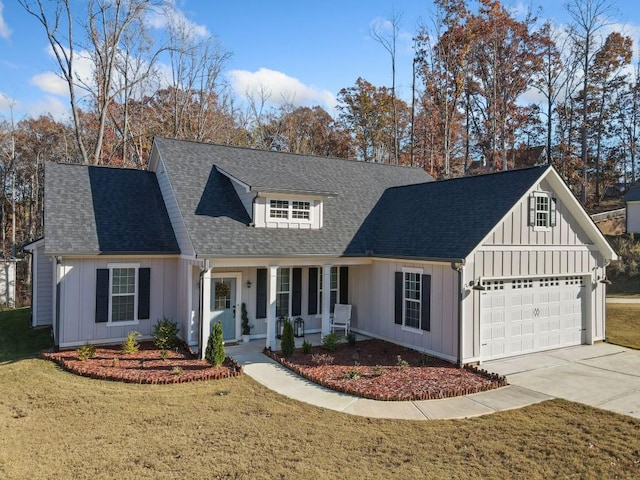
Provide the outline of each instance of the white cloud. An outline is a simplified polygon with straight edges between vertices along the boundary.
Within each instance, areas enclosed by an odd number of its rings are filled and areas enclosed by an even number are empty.
[[[330,109],[334,108],[337,101],[331,92],[312,86],[307,86],[297,79],[280,72],[261,67],[258,71],[252,72],[245,70],[232,70],[229,75],[233,89],[238,95],[255,97],[264,94],[266,103],[276,105],[291,103],[297,106],[323,105]]]
[[[4,21],[3,12],[4,6],[2,1],[0,1],[0,37],[5,39],[9,38],[12,32],[9,28],[5,20]]]
[[[46,95],[41,99],[24,107],[29,115],[35,118],[41,115],[49,114],[57,121],[67,121],[70,117],[70,108],[68,104],[61,101],[56,97],[50,95]]]
[[[185,13],[175,6],[175,2],[171,1],[167,1],[165,5],[159,9],[151,9],[148,14],[146,20],[148,25],[152,28],[161,30],[166,28],[171,25],[190,33],[195,39],[200,38],[205,38],[211,35],[206,26],[198,24],[188,19]]]
[[[69,91],[67,83],[58,75],[52,72],[47,72],[39,74],[32,77],[31,82],[41,90],[45,92],[60,95],[68,94]]]

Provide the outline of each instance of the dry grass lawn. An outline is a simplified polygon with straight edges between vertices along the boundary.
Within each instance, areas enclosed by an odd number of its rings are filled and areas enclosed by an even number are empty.
[[[640,349],[640,304],[630,303],[625,304],[607,303],[607,315],[606,336],[607,342],[631,348]]]
[[[275,394],[247,377],[233,379],[158,386],[126,384],[83,378],[62,371],[52,363],[37,359],[23,359],[0,365],[0,479],[101,479],[124,478],[149,479],[196,478],[219,479],[290,478],[529,478],[640,478],[640,421],[635,419],[560,400],[550,401],[518,410],[503,412],[483,417],[453,421],[393,421],[362,418],[316,408]]]

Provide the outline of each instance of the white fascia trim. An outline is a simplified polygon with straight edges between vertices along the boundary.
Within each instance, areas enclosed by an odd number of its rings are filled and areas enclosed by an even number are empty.
[[[334,266],[369,265],[372,263],[372,258],[368,257],[337,258],[323,257],[312,258],[306,257],[273,258],[263,257],[253,259],[251,258],[226,258],[207,257],[212,268],[226,268],[231,267],[235,268],[248,267],[256,267],[265,268],[269,266],[286,267],[320,266],[329,263]]]
[[[45,240],[46,239],[42,238],[34,242],[28,244],[23,247],[23,250],[29,251],[33,251],[44,244]]]

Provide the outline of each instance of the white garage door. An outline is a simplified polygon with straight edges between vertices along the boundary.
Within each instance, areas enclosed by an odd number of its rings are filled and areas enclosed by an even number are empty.
[[[580,344],[584,342],[583,309],[585,288],[583,278],[578,276],[524,279],[484,281],[486,290],[481,292],[481,357],[485,360]]]

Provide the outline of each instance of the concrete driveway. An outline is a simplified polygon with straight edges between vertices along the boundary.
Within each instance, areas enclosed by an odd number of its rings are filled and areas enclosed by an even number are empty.
[[[594,345],[583,345],[504,359],[488,361],[482,364],[481,368],[506,376],[509,384],[514,385],[553,397],[557,397],[640,418],[640,352],[605,343],[601,343]]]

